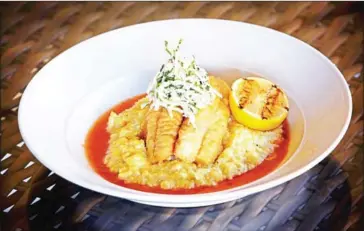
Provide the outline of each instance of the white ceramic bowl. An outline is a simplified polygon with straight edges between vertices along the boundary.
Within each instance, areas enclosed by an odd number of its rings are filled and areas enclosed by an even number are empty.
[[[137,25],[111,31],[78,44],[55,58],[37,73],[24,92],[19,109],[19,124],[21,133],[25,142],[34,155],[47,167],[62,177],[74,183],[95,191],[147,204],[163,206],[188,207],[215,204],[235,199],[270,188],[287,181],[307,171],[327,156],[341,140],[349,124],[352,108],[351,97],[347,84],[339,70],[323,55],[308,45],[288,35],[262,27],[244,23],[221,20],[187,19],[160,21]],[[279,84],[288,94],[291,106],[289,117],[291,136],[288,161],[269,175],[241,187],[219,192],[194,195],[164,195],[137,191],[115,185],[103,179],[92,170],[86,159],[83,147],[85,136],[89,128],[100,115],[112,106],[125,99],[145,91],[148,84],[167,57],[164,51],[164,40],[174,39],[183,38],[182,53],[195,55],[198,63],[209,71],[217,72],[232,69],[261,75]]]

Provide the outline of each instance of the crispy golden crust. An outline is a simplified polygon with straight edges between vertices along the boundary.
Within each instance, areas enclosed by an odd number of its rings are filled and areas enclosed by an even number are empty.
[[[161,162],[168,159],[169,157],[173,155],[175,140],[176,142],[178,132],[183,118],[181,114],[177,112],[172,112],[173,116],[172,118],[165,109],[160,109],[157,111],[151,110],[148,114],[146,120],[146,145],[149,158],[152,163]]]
[[[140,138],[146,141],[147,139],[147,121],[149,120],[145,119],[144,119],[141,124],[141,127]],[[147,113],[145,118],[147,118],[147,117],[149,113]]]
[[[195,123],[196,127],[192,127],[194,126],[188,120],[184,120],[180,129],[177,142],[176,141],[175,156],[180,159],[187,162],[194,162],[200,150],[203,145],[204,138],[206,133],[209,129],[220,117],[215,115],[222,105],[226,110],[227,106],[223,104],[219,98],[216,98],[213,103],[205,108],[201,109],[196,115],[195,119]],[[206,145],[209,143],[210,138],[207,138]],[[211,136],[215,139],[214,135],[210,134],[209,137]],[[213,130],[210,131],[213,132]]]
[[[157,137],[157,123],[159,119],[160,111],[158,111],[150,110],[147,114],[145,121],[146,121],[144,126],[146,129],[145,128],[146,137],[145,141],[147,150],[147,153],[150,160],[154,157],[155,144],[155,140]]]
[[[178,133],[183,118],[181,113],[173,111],[172,113],[173,117],[171,118],[167,111],[164,109],[162,109],[159,119],[158,124],[157,134],[157,138],[155,142],[155,148],[154,155],[157,162],[165,160],[173,154],[174,146]]]
[[[229,109],[220,99],[219,104],[215,115],[217,119],[209,128],[206,133],[203,139],[201,147],[195,161],[200,165],[208,165],[213,163],[218,156],[223,150],[223,139],[227,132],[228,128],[228,123],[230,115]]]
[[[225,81],[219,78],[217,78],[213,76],[209,76],[209,81],[212,87],[216,90],[222,95],[223,99],[222,99],[225,104],[228,105],[228,101],[230,92],[231,92],[230,88]]]

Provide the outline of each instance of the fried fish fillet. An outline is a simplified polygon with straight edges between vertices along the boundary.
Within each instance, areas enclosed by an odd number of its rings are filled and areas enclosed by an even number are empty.
[[[182,122],[183,117],[181,113],[173,111],[171,117],[167,110],[163,108],[158,109],[160,110],[150,110],[147,114],[144,127],[144,131],[146,139],[146,144],[149,160],[153,163],[161,162],[168,159],[169,157],[173,155],[174,147],[177,137],[180,126]]]
[[[209,76],[209,81],[210,85],[222,95],[223,99],[222,99],[225,104],[228,105],[228,101],[230,93],[230,88],[227,83],[223,80],[219,78],[213,76]]]
[[[210,84],[224,97],[221,99],[217,96],[212,104],[202,109],[196,114],[195,119],[196,129],[189,121],[189,119],[184,119],[180,113],[173,111],[173,117],[171,118],[166,109],[162,108],[157,111],[151,110],[147,115],[142,127],[141,137],[146,140],[146,145],[149,158],[152,163],[162,162],[174,154],[178,158],[187,162],[194,162],[201,149],[201,154],[198,159],[198,163],[203,164],[208,164],[212,162],[221,151],[221,141],[226,129],[227,122],[230,112],[227,106],[230,89],[223,80],[210,76]],[[211,148],[207,146],[215,147],[213,151],[209,151]]]
[[[223,150],[223,140],[228,130],[228,124],[230,113],[228,106],[224,104],[220,99],[219,101],[219,105],[217,109],[215,114],[216,120],[207,130],[202,142],[201,147],[195,161],[200,165],[208,165],[213,163],[218,156]]]
[[[217,96],[212,104],[204,108],[199,110],[195,117],[195,127],[190,123],[188,119],[184,120],[181,126],[175,148],[175,156],[180,159],[187,162],[194,162],[201,151],[199,162],[202,164],[207,164],[214,160],[221,150],[215,151],[209,153],[210,148],[205,146],[211,145],[219,150],[222,140],[223,134],[226,130],[225,119],[227,121],[230,113],[226,105],[222,101]],[[224,127],[220,128],[217,128],[216,122]]]

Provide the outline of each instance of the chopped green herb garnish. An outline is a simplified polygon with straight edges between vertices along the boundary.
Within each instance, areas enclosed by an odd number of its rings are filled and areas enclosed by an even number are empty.
[[[151,108],[157,109],[160,107],[164,107],[170,112],[174,110],[182,112],[184,116],[190,118],[191,123],[194,123],[194,117],[198,110],[206,106],[212,102],[213,98],[217,95],[221,97],[217,91],[214,91],[209,83],[207,72],[196,64],[195,57],[187,58],[180,56],[179,51],[182,40],[181,38],[174,49],[170,48],[168,41],[165,41],[165,49],[170,57],[166,63],[162,65],[159,71],[150,85],[147,92],[149,100],[151,104]]]

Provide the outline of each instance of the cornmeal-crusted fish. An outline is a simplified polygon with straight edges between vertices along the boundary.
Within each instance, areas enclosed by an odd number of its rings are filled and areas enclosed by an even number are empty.
[[[178,139],[176,143],[175,156],[180,159],[187,162],[194,162],[203,144],[204,138],[207,132],[212,125],[220,118],[217,113],[222,105],[226,107],[217,96],[212,104],[202,109],[196,114],[195,123],[195,128],[186,118],[183,122],[179,132]]]
[[[183,118],[181,113],[173,111],[171,117],[167,110],[161,107],[158,111],[152,110],[148,112],[146,119],[146,143],[147,151],[150,161],[153,163],[161,162],[168,159],[173,155],[174,147],[177,137],[180,126]]]
[[[208,165],[213,163],[218,156],[223,150],[223,139],[227,132],[228,128],[228,123],[230,115],[229,108],[219,99],[219,106],[218,106],[215,114],[216,118],[216,122],[213,123],[208,129],[204,137],[198,154],[196,158],[196,162],[200,165]]]
[[[228,105],[228,103],[230,92],[231,91],[230,88],[225,81],[219,78],[213,76],[209,76],[209,81],[212,87],[220,93],[223,98],[222,99],[225,104]]]

